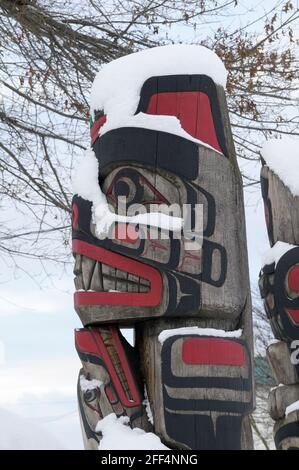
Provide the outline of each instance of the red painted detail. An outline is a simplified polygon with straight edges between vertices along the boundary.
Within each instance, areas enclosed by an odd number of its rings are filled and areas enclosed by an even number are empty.
[[[90,128],[91,146],[99,136],[100,132],[99,132],[101,127],[103,126],[106,121],[107,118],[106,115],[104,115],[102,116],[94,122],[93,126]]]
[[[185,250],[185,247],[186,241],[183,240],[184,252],[184,254],[180,263],[178,266],[178,269],[181,269],[184,265],[184,264],[187,259],[191,259],[199,264],[201,261],[202,257],[194,254],[193,252]]]
[[[105,392],[110,402],[110,403],[114,403],[117,402],[117,396],[116,398],[111,387],[110,386],[106,386],[105,388]]]
[[[91,334],[91,329],[78,329],[80,330],[75,330],[75,340],[76,346],[80,351],[91,354],[98,355],[99,351],[95,340],[94,339],[92,332]]]
[[[72,228],[75,230],[79,229],[78,228],[79,212],[78,207],[76,203],[73,203],[72,206]]]
[[[115,238],[120,241],[133,245],[136,244],[139,239],[139,230],[133,225],[128,224],[124,223],[118,223],[115,228]]]
[[[213,120],[210,101],[208,95],[202,92],[164,92],[162,93],[158,93],[151,96],[147,111],[148,114],[161,115],[167,115],[176,116],[180,121],[182,128],[192,136],[208,144],[217,150],[222,153],[217,137]]]
[[[299,309],[287,309],[287,312],[293,321],[294,323],[298,323],[299,325]]]
[[[128,398],[119,377],[119,376],[115,368],[99,331],[93,328],[80,330],[75,330],[75,337],[76,347],[79,351],[97,356],[101,358],[105,364],[120,400],[125,407],[133,407],[141,405],[141,399],[132,376],[132,374],[123,349],[119,339],[117,330],[115,328],[111,328],[116,348],[118,352],[123,370],[132,396]]]
[[[74,253],[78,253],[104,263],[113,267],[137,276],[146,279],[150,282],[150,287],[149,291],[145,293],[117,292],[75,292],[74,297],[75,305],[112,305],[135,306],[158,306],[161,301],[163,285],[162,276],[158,270],[150,266],[122,255],[107,250],[76,239],[74,239],[72,247]]]
[[[292,267],[289,272],[288,275],[288,285],[290,290],[294,292],[299,293],[299,265],[295,265],[297,266]]]
[[[182,350],[182,359],[185,364],[189,364],[222,365],[243,366],[245,359],[245,351],[243,346],[239,343],[228,339],[218,338],[212,338],[189,338],[184,340]]]
[[[266,224],[268,227],[269,223],[269,210],[267,206],[268,205],[264,205],[264,211]]]

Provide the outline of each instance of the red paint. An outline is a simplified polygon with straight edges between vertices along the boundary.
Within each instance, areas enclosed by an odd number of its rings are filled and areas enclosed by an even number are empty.
[[[294,322],[299,324],[299,309],[287,309],[287,312],[293,321]]]
[[[217,137],[213,120],[210,101],[208,95],[202,92],[165,92],[163,93],[158,93],[151,96],[147,111],[147,114],[176,116],[180,121],[182,128],[192,136],[208,144],[217,150],[222,153]]]
[[[184,340],[182,350],[182,358],[184,363],[192,365],[198,364],[211,365],[222,365],[243,366],[245,359],[245,351],[243,346],[239,343],[228,339],[218,338],[189,338]]]
[[[117,373],[101,336],[100,332],[91,327],[90,329],[78,330],[75,331],[75,336],[76,346],[79,351],[95,355],[103,359],[120,400],[124,406],[130,407],[139,406],[141,402],[140,396],[136,387],[124,352],[118,336],[118,332],[115,328],[111,328],[112,333],[118,353],[119,353],[122,367],[132,395],[132,397],[128,398]]]
[[[299,293],[299,265],[297,265],[290,269],[290,270],[288,274],[288,285],[290,290],[294,292]]]
[[[158,270],[148,265],[124,256],[76,239],[73,239],[73,252],[78,253],[104,263],[113,267],[137,276],[146,279],[150,282],[150,287],[149,291],[145,293],[117,292],[75,292],[74,297],[75,305],[112,305],[135,306],[156,306],[160,305],[162,295],[163,283],[161,274]]]
[[[78,207],[76,203],[73,203],[72,206],[72,228],[75,230],[79,229],[78,228],[79,212]]]
[[[103,126],[106,121],[107,118],[106,115],[104,115],[102,116],[94,122],[93,126],[90,128],[91,146],[99,136],[100,132],[100,128]]]
[[[135,227],[132,225],[124,223],[117,223],[115,227],[115,238],[118,240],[132,245],[136,244],[139,239],[139,230]]]

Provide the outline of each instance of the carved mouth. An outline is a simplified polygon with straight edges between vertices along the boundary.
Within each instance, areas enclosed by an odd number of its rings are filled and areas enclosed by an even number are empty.
[[[163,287],[163,279],[159,271],[151,266],[119,254],[74,238],[72,244],[73,252],[76,256],[75,275],[76,275],[75,282],[77,290],[74,295],[75,306],[85,305],[128,306],[143,306],[152,307],[160,305],[162,297]]]
[[[77,253],[73,255],[75,259],[74,274],[75,275],[74,282],[76,291],[103,292],[126,292],[145,293],[149,291],[150,287],[150,282],[146,279],[134,275],[90,258]]]

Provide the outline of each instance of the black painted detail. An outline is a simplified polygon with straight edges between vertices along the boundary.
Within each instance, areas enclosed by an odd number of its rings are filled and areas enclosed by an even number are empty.
[[[203,244],[202,252],[203,252],[202,281],[209,284],[214,286],[219,287],[223,285],[225,281],[227,272],[227,256],[226,249],[221,245],[216,243],[209,240],[204,239]],[[215,251],[218,251],[220,260],[220,266],[219,275],[217,279],[213,279],[212,271],[214,264],[212,260]]]
[[[96,140],[93,147],[98,160],[101,176],[103,177],[110,171],[113,166],[131,163],[144,165],[153,168],[159,167],[189,180],[194,180],[198,174],[198,156],[199,146],[190,140],[171,134],[164,132],[140,128],[124,127],[109,131]]]
[[[268,236],[271,247],[274,245],[274,238],[273,219],[272,206],[271,201],[269,198],[269,184],[268,179],[265,178],[261,176],[260,178],[261,184],[261,189],[264,206],[265,212],[267,212],[267,228]]]
[[[77,389],[78,403],[81,419],[85,434],[88,440],[89,439],[93,439],[97,442],[99,443],[101,434],[96,432],[92,430],[91,426],[90,426],[86,417],[82,401],[81,400],[80,375],[82,374],[80,372],[79,375],[77,383]]]
[[[165,410],[165,420],[167,424],[167,430],[169,437],[193,450],[241,450],[241,438],[242,416],[218,416],[215,420],[215,426],[212,419],[209,415],[176,414]]]
[[[172,373],[171,362],[171,350],[174,343],[180,338],[186,338],[186,336],[175,335],[169,338],[163,343],[162,354],[162,369],[163,383],[167,386],[174,388],[176,387],[181,388],[220,388],[232,390],[252,391],[252,387],[251,374],[247,377],[228,377],[224,376],[210,377],[178,377]],[[250,355],[246,343],[240,339],[231,338],[229,339],[241,344],[247,352],[246,357],[247,355],[249,361]],[[188,335],[188,338],[193,337],[199,337],[194,335]],[[251,402],[247,402],[247,407],[250,407]],[[207,335],[203,335],[200,337],[210,337]]]
[[[298,438],[298,442],[299,440],[299,421],[289,423],[279,428],[274,437],[275,444],[277,449],[279,449],[281,444],[284,439],[289,438]],[[299,451],[299,447],[295,449]]]
[[[207,215],[207,220],[206,225],[203,229],[203,235],[204,237],[208,237],[212,236],[215,230],[216,216],[216,205],[215,200],[211,193],[196,184],[193,183],[189,184],[187,182],[186,187],[188,188],[192,185],[193,189],[194,188],[202,194],[203,194],[206,200],[207,208],[206,206],[205,212]]]
[[[172,316],[181,316],[195,312],[199,311],[201,304],[201,289],[200,284],[193,279],[189,276],[181,274],[176,271],[175,277],[179,284],[179,288],[182,295],[177,306],[171,313]],[[172,297],[173,293],[170,289],[171,295],[168,297]]]
[[[238,338],[229,338],[233,341],[240,343],[246,352],[245,364],[239,374],[234,377],[227,377],[227,366],[212,366],[218,370],[217,376],[179,376],[172,371],[172,355],[173,347],[176,341],[187,336],[177,335],[166,339],[162,346],[161,359],[164,415],[166,431],[169,437],[177,442],[178,447],[181,443],[193,450],[226,449],[241,449],[241,428],[244,415],[250,412],[253,407],[250,355],[246,342]],[[205,398],[175,398],[176,393],[180,395],[179,391],[186,389],[205,389]],[[224,392],[232,391],[231,399],[221,400],[214,400],[215,390],[217,390],[220,398]],[[241,392],[242,400],[236,401],[236,391]],[[188,338],[197,337],[194,335],[188,335]],[[228,416],[229,412],[233,414]]]

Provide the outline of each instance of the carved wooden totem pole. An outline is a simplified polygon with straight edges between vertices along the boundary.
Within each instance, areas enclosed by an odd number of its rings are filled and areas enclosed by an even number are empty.
[[[286,148],[276,156],[271,154],[271,146],[268,145],[263,154],[261,176],[261,183],[269,241],[272,247],[266,255],[266,263],[263,267],[260,274],[260,291],[264,301],[265,310],[270,321],[273,332],[277,341],[269,346],[267,353],[278,386],[271,390],[269,400],[269,406],[271,417],[275,420],[274,431],[275,444],[278,449],[299,449],[299,295],[299,197],[293,194],[289,188],[275,172],[276,162],[289,159]],[[276,149],[278,144],[273,143],[272,152]],[[290,165],[288,170],[294,173],[295,169]]]
[[[183,229],[163,236],[164,228],[157,224],[156,237],[151,236],[150,223],[139,223],[129,234],[129,224],[115,222],[113,237],[99,237],[97,227],[98,220],[93,201],[77,193],[73,199],[73,252],[75,259],[75,308],[85,328],[76,331],[76,347],[82,363],[78,384],[78,395],[81,420],[86,448],[97,448],[102,436],[96,429],[97,423],[110,413],[129,416],[131,426],[155,432],[169,449],[249,449],[253,447],[249,418],[253,405],[251,303],[248,270],[242,184],[231,133],[224,90],[226,73],[218,57],[204,47],[180,45],[155,48],[121,58],[103,67],[93,85],[92,125],[91,129],[92,147],[99,170],[96,178],[110,205],[119,213],[119,197],[125,198],[127,211],[135,204],[142,204],[148,211],[163,212],[170,204],[189,208],[187,218],[196,239],[195,221],[198,204],[203,206],[202,243],[191,247],[189,236]],[[131,346],[120,332],[123,327],[135,329],[135,345]],[[149,421],[144,405],[145,389],[153,416],[153,425]]]

